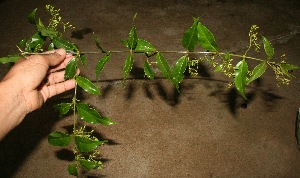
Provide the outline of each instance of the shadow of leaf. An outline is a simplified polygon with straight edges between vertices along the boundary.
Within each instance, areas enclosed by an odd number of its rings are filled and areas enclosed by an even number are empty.
[[[73,31],[71,34],[71,38],[80,39],[78,40],[84,39],[84,35],[92,33],[94,31],[90,28],[82,28],[84,29]]]
[[[74,160],[74,154],[71,150],[64,148],[60,150],[55,153],[57,158],[61,160],[65,160],[70,162]]]
[[[159,82],[155,82],[157,83],[155,84],[158,95],[168,104],[171,106],[176,106],[180,102],[179,98],[181,94],[182,93],[178,92],[176,88],[172,85],[172,87],[171,89],[167,89],[166,87],[162,85],[162,83],[158,81]]]

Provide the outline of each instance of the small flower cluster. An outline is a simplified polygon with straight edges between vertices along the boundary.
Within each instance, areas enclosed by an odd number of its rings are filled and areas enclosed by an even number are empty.
[[[46,11],[50,13],[51,17],[49,21],[48,29],[49,28],[53,28],[51,29],[57,30],[57,27],[60,22],[63,26],[63,31],[65,32],[66,29],[69,28],[71,29],[76,28],[68,22],[67,23],[60,21],[62,20],[62,16],[61,18],[59,11],[60,13],[60,9],[56,9],[52,6],[50,5],[46,5]]]
[[[250,30],[249,33],[250,44],[249,49],[253,46],[255,47],[255,51],[258,52],[259,52],[260,46],[261,45],[257,42],[258,40],[257,34],[258,35],[257,29],[260,28],[256,25],[252,25]]]
[[[198,69],[199,59],[195,58],[192,59],[188,58],[188,63],[189,73],[192,77],[196,77],[198,74]]]

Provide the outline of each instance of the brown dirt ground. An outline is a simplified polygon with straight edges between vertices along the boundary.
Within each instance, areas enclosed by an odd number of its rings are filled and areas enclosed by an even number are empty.
[[[180,94],[164,79],[157,79],[153,81],[144,80],[141,71],[141,62],[137,61],[130,77],[136,80],[128,80],[126,87],[121,86],[122,68],[126,55],[114,55],[101,75],[101,97],[88,96],[82,93],[79,98],[99,109],[103,115],[110,117],[119,124],[106,127],[100,126],[92,126],[99,137],[109,140],[107,145],[100,147],[104,169],[80,175],[84,177],[109,177],[120,178],[149,177],[293,177],[300,177],[300,156],[295,137],[295,122],[300,102],[298,95],[300,87],[299,72],[294,73],[296,77],[288,87],[277,87],[274,74],[269,70],[263,78],[247,89],[249,101],[245,103],[235,90],[226,90],[226,78],[212,72],[212,68],[205,65],[200,66],[200,75],[196,78],[188,78],[183,81]],[[272,40],[277,58],[284,52],[288,56],[288,62],[299,65],[300,47],[300,4],[298,0],[267,0],[263,1],[211,0],[195,1],[189,0],[159,1],[108,1],[90,0],[41,1],[1,0],[0,57],[17,52],[16,45],[20,39],[30,36],[36,29],[25,21],[27,16],[34,8],[39,7],[38,16],[45,17],[44,6],[50,3],[61,10],[62,16],[76,27],[75,31],[67,33],[66,37],[78,44],[82,51],[93,51],[97,50],[93,42],[92,32],[100,38],[103,46],[111,50],[123,49],[120,40],[126,38],[131,26],[133,14],[138,13],[136,23],[139,37],[148,40],[159,50],[184,50],[181,46],[181,38],[184,32],[193,22],[192,17],[200,17],[200,21],[212,31],[221,49],[225,51],[243,52],[248,43],[248,32],[252,24],[258,24],[261,34]],[[66,131],[72,126],[72,116],[59,119],[52,106],[72,96],[72,91],[49,100],[40,110],[28,115],[20,126],[11,132],[0,144],[0,177],[6,178],[13,177],[70,177],[65,169],[71,161],[72,157],[70,150],[51,146],[47,142],[47,135],[55,130]],[[88,66],[82,68],[82,74],[94,80],[94,66],[99,56],[89,55]],[[0,72],[2,78],[7,71],[7,66],[1,65]],[[169,55],[170,63],[180,56]],[[264,57],[262,52],[258,57]]]

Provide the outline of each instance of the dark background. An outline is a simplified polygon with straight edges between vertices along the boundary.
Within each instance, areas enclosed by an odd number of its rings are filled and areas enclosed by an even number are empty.
[[[105,169],[80,176],[95,177],[228,177],[300,177],[300,156],[295,139],[295,122],[299,105],[300,72],[294,71],[296,77],[289,86],[277,87],[274,73],[269,69],[261,79],[247,89],[248,101],[243,100],[234,89],[226,89],[227,79],[221,75],[213,73],[213,69],[206,65],[200,65],[198,78],[189,78],[182,82],[180,94],[165,80],[159,79],[152,81],[145,80],[141,71],[142,57],[137,57],[133,71],[130,77],[139,79],[128,81],[124,88],[121,81],[123,64],[127,54],[119,54],[113,56],[100,76],[102,96],[98,97],[81,94],[80,99],[99,109],[102,114],[111,118],[120,124],[106,127],[92,126],[99,137],[109,140],[108,144],[100,148]],[[133,14],[139,13],[135,22],[139,37],[150,42],[159,50],[185,50],[181,46],[181,39],[184,32],[193,22],[192,17],[200,17],[200,21],[213,33],[222,51],[232,51],[242,55],[248,43],[248,32],[253,23],[260,27],[259,32],[271,40],[274,47],[276,60],[280,60],[281,54],[286,53],[289,63],[299,65],[300,47],[300,4],[298,0],[261,1],[257,0],[246,1],[222,0],[185,1],[181,0],[173,1],[113,1],[90,0],[39,1],[1,0],[0,5],[0,56],[17,53],[16,44],[25,37],[29,38],[35,31],[35,27],[27,23],[27,16],[33,9],[38,8],[37,14],[46,24],[48,16],[45,12],[45,5],[49,3],[60,9],[64,21],[72,24],[77,28],[66,33],[65,37],[78,45],[82,51],[96,51],[92,33],[98,36],[104,48],[111,50],[123,50],[120,40],[127,38],[132,22]],[[67,131],[73,123],[71,115],[59,120],[57,112],[51,107],[55,104],[72,97],[72,91],[49,100],[41,109],[28,115],[21,124],[0,142],[0,177],[69,177],[66,169],[72,158],[72,153],[66,149],[50,146],[47,142],[47,135],[56,130]],[[88,66],[82,68],[82,75],[95,79],[94,68],[99,55],[88,55]],[[7,71],[7,65],[0,65],[0,76],[3,77]],[[249,53],[265,59],[263,48],[260,53]],[[168,55],[171,64],[180,56]],[[257,63],[248,63],[252,67]]]

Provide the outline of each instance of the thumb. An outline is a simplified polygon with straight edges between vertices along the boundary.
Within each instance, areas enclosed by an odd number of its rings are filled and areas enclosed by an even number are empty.
[[[50,55],[45,55],[44,57],[49,66],[55,66],[61,63],[66,57],[66,51],[63,49],[58,49],[54,50],[45,52]]]

